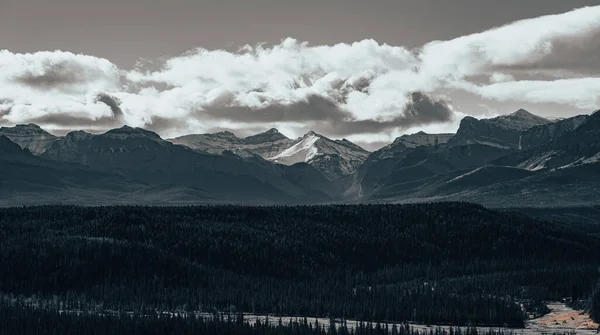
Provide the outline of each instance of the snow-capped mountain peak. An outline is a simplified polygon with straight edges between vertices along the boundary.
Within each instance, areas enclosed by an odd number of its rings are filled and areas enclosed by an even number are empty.
[[[278,163],[288,165],[305,162],[313,166],[323,173],[329,179],[336,179],[352,173],[365,161],[370,153],[357,145],[347,140],[332,140],[313,131],[309,131],[308,133],[293,142],[291,146],[270,159],[271,160]]]
[[[322,172],[331,180],[352,173],[365,160],[369,152],[357,145],[345,139],[341,140],[332,140],[313,131],[309,131],[301,137],[296,139],[289,139],[274,127],[264,132],[244,138],[239,138],[229,132],[224,132],[213,134],[188,135],[169,140],[176,144],[181,144],[196,150],[217,154],[222,154],[227,151],[243,156],[248,156],[248,153],[256,154],[264,159],[284,165],[291,165],[303,162],[310,164]]]
[[[321,137],[321,135],[320,135],[315,132],[311,130],[310,131],[306,133],[303,137],[305,138],[310,137]]]
[[[295,164],[301,162],[307,162],[319,154],[319,150],[316,145],[317,141],[319,141],[321,137],[312,131],[310,131],[304,135],[301,139],[291,146],[275,156],[271,158],[271,160],[282,164],[289,165]]]

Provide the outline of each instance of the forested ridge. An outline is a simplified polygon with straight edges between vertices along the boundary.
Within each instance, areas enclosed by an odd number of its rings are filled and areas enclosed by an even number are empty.
[[[65,306],[89,311],[105,309],[134,311],[169,310],[250,312],[248,313],[349,318],[370,321],[412,321],[431,324],[521,326],[528,316],[546,313],[545,301],[563,299],[592,301],[592,311],[598,319],[599,293],[593,294],[599,275],[600,242],[595,225],[584,228],[537,220],[517,213],[503,213],[464,203],[437,203],[433,204],[278,207],[199,206],[193,207],[101,207],[49,206],[0,209],[0,290],[6,299],[36,301],[59,300]]]

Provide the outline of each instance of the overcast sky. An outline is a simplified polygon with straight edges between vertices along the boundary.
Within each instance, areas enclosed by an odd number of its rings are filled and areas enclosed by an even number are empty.
[[[229,129],[241,136],[275,127],[292,138],[312,129],[335,138],[345,137],[373,148],[406,132],[453,132],[464,115],[483,117],[510,113],[522,107],[545,117],[562,117],[591,112],[600,106],[600,0],[369,0],[177,0],[165,1],[143,0],[0,0],[0,49],[0,98],[0,125],[33,122],[59,133],[74,129],[103,130],[126,123],[155,130],[164,137]]]

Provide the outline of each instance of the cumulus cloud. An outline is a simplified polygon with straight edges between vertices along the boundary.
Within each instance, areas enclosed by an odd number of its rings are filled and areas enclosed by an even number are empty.
[[[440,124],[455,126],[463,113],[453,108],[448,97],[453,90],[461,90],[490,100],[564,104],[589,109],[598,108],[600,92],[598,63],[600,55],[600,6],[577,9],[566,13],[518,21],[486,31],[446,41],[434,41],[414,50],[365,40],[349,44],[315,45],[289,38],[273,46],[244,46],[236,52],[200,48],[162,62],[140,62],[133,71],[120,69],[106,59],[60,51],[23,54],[0,51],[0,123],[36,122],[57,128],[96,127],[101,129],[126,123],[155,130],[166,136],[217,129],[252,129],[265,125],[288,129],[295,136],[308,127],[328,135],[382,140],[381,133],[394,134],[420,127],[430,128]]]
[[[44,126],[72,128],[83,126],[102,128],[119,124],[123,119],[123,112],[119,110],[115,115],[114,107],[118,107],[105,91],[119,91],[122,87],[120,80],[120,70],[113,64],[107,60],[91,56],[59,51],[17,54],[4,50],[0,52],[0,111],[0,123],[38,123]]]
[[[52,52],[42,52],[23,54],[15,54],[3,49],[0,53],[0,79],[3,83],[27,87],[42,91],[55,90],[64,90],[75,93],[85,93],[91,89],[116,90],[119,86],[120,73],[117,67],[107,60],[91,56],[74,54],[69,52],[56,51]]]
[[[507,25],[479,33],[460,37],[449,41],[434,41],[424,46],[420,55],[421,71],[433,74],[439,77],[456,79],[506,68],[530,69],[541,68],[548,64],[560,64],[560,58],[564,67],[580,67],[580,60],[573,55],[590,53],[590,47],[595,50],[599,45],[597,40],[591,46],[588,42],[592,41],[600,32],[600,6],[577,9],[566,13],[546,16],[514,22]]]
[[[600,78],[573,78],[548,81],[539,81],[525,80],[513,82],[500,82],[488,85],[479,86],[468,82],[455,82],[454,86],[481,96],[485,98],[500,101],[516,101],[538,103],[556,103],[575,106],[582,109],[594,110],[600,106]]]
[[[303,128],[308,128],[335,136],[346,136],[354,134],[386,132],[398,128],[407,128],[412,126],[440,122],[447,122],[452,119],[453,111],[448,102],[442,99],[437,99],[421,92],[413,92],[404,108],[396,117],[388,119],[369,119],[357,120],[352,113],[342,108],[340,104],[329,98],[316,95],[312,95],[303,100],[288,104],[271,104],[264,107],[255,109],[244,106],[231,106],[225,107],[217,105],[198,112],[201,117],[208,117],[212,119],[222,119],[249,124],[273,124],[291,122],[301,124]]]
[[[402,110],[408,100],[407,95],[418,88],[413,85],[395,86],[376,85],[376,81],[386,74],[412,73],[417,65],[417,59],[410,51],[402,47],[395,47],[369,40],[348,44],[341,43],[331,46],[313,46],[289,38],[271,48],[246,46],[237,53],[218,50],[214,51],[199,49],[182,56],[168,60],[161,70],[153,72],[133,71],[128,74],[128,79],[135,83],[162,82],[180,89],[172,93],[194,92],[196,105],[203,106],[234,104],[252,109],[262,109],[276,105],[289,105],[300,103],[311,96],[319,96],[333,99],[359,119],[367,119],[396,113]],[[374,99],[379,100],[365,111],[362,105]]]

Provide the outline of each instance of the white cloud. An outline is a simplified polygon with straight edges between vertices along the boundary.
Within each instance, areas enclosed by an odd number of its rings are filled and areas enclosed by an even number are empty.
[[[229,103],[248,107],[257,108],[268,106],[274,102],[286,104],[299,102],[313,95],[336,98],[347,94],[349,102],[343,105],[359,119],[367,119],[389,114],[389,109],[393,109],[396,114],[407,103],[406,94],[415,89],[415,84],[387,86],[379,88],[372,84],[370,94],[362,94],[356,90],[356,86],[387,74],[395,73],[397,77],[402,78],[404,73],[411,74],[410,70],[416,67],[417,61],[413,54],[405,48],[379,44],[372,40],[365,40],[351,44],[338,44],[331,46],[313,46],[288,38],[281,43],[270,48],[245,46],[240,53],[233,53],[220,50],[214,51],[199,49],[186,55],[168,60],[160,71],[151,72],[133,71],[128,74],[129,80],[136,82],[162,82],[188,90],[189,86],[203,97],[198,102],[197,107],[210,106],[220,98],[225,98]],[[377,101],[365,110],[364,105],[369,99]]]
[[[25,88],[36,89],[40,91],[65,92],[76,94],[81,93],[86,93],[91,90],[115,90],[120,87],[119,82],[120,75],[117,67],[108,60],[86,55],[79,55],[68,52],[57,51],[53,52],[42,52],[23,54],[16,54],[3,49],[0,53],[0,82]]]
[[[477,94],[485,98],[501,101],[517,101],[535,103],[555,103],[575,106],[582,109],[596,109],[600,104],[600,78],[575,78],[550,81],[527,81],[503,82],[480,86],[466,82],[454,82],[455,87]]]
[[[2,121],[10,123],[19,123],[33,121],[37,121],[60,128],[61,123],[70,122],[77,120],[79,125],[87,119],[90,126],[101,119],[113,117],[110,106],[97,100],[98,95],[107,92],[121,90],[120,70],[108,60],[86,55],[80,55],[61,51],[20,54],[12,53],[4,49],[0,53],[0,101],[2,101]]]
[[[513,81],[515,80],[513,76],[509,74],[494,72],[490,77],[490,81],[493,83],[497,83],[504,82]]]
[[[565,104],[590,109],[599,107],[600,80],[585,73],[593,63],[600,33],[600,5],[511,23],[501,27],[447,41],[433,41],[416,50],[365,40],[349,44],[312,45],[289,38],[274,46],[245,46],[237,52],[197,49],[158,65],[158,70],[149,72],[142,63],[133,71],[120,70],[106,59],[60,51],[23,54],[0,51],[0,121],[14,123],[36,120],[64,128],[89,122],[90,126],[109,127],[118,121],[135,126],[148,126],[170,135],[228,127],[284,126],[289,133],[304,131],[307,124],[343,132],[343,126],[356,132],[353,138],[388,138],[417,127],[443,131],[454,129],[461,114],[458,110],[453,118],[422,116],[410,110],[413,91],[436,99],[440,93],[451,96],[451,89],[463,90],[491,100]],[[120,103],[116,122],[115,108],[97,98],[104,94],[117,98]],[[523,80],[523,73],[546,73],[551,80]],[[489,78],[489,84],[471,82],[471,78]],[[374,129],[384,129],[385,134],[373,134]],[[308,110],[316,102],[319,110]],[[256,115],[258,122],[247,121]]]
[[[579,43],[582,38],[596,34],[600,31],[600,6],[577,9],[563,14],[551,15],[519,21],[480,33],[464,36],[448,41],[434,41],[424,46],[420,58],[422,62],[421,71],[427,74],[442,78],[456,79],[488,72],[498,68],[527,65],[531,66],[542,61],[552,55],[554,44],[559,43],[571,47],[573,53],[578,49],[583,49],[587,46]]]

